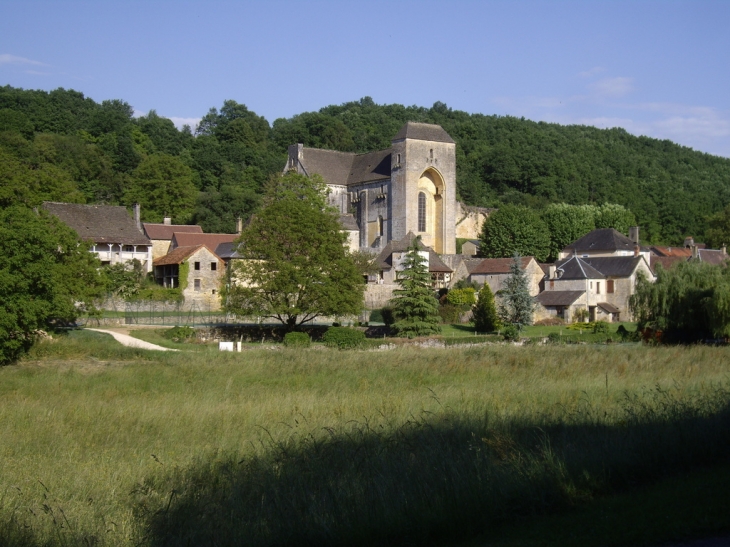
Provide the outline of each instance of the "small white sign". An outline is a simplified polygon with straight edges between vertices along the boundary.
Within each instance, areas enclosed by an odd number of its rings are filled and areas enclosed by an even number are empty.
[[[234,342],[219,342],[219,351],[228,351],[233,352],[234,350]]]

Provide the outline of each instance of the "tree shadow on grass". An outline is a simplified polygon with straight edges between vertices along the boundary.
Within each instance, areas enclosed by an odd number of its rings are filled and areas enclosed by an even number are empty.
[[[135,511],[140,524],[140,540],[152,546],[197,545],[201,546],[426,545],[439,541],[470,537],[517,517],[551,511],[576,504],[595,495],[625,489],[682,472],[690,467],[726,459],[730,444],[730,406],[723,390],[700,400],[683,401],[660,389],[645,397],[628,400],[621,418],[607,426],[587,408],[583,416],[547,423],[460,417],[447,413],[413,418],[395,429],[359,423],[346,430],[324,430],[277,441],[269,438],[261,455],[240,457],[230,455],[146,480],[135,492]]]

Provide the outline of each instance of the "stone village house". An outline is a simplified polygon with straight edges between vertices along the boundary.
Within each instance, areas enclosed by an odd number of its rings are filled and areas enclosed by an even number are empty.
[[[168,288],[174,288],[183,287],[182,293],[186,306],[196,306],[202,311],[216,311],[220,309],[221,305],[219,293],[224,273],[224,262],[217,254],[204,244],[189,246],[181,246],[154,260],[154,276],[157,283]],[[181,272],[186,273],[185,277],[181,280]],[[185,268],[180,267],[184,264]]]
[[[151,272],[153,265],[152,243],[142,230],[139,205],[134,205],[134,219],[130,216],[126,208],[122,206],[98,205],[88,205],[52,202],[43,202],[42,208],[59,219],[77,233],[81,239],[92,244],[91,250],[99,259],[103,265],[122,263],[128,263],[136,259],[142,264],[144,271]]]

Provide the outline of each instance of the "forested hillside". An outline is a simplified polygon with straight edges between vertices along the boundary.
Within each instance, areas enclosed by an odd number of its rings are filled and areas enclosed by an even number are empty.
[[[564,126],[515,118],[464,113],[437,102],[430,108],[376,104],[369,98],[269,122],[235,101],[226,101],[220,109],[211,108],[197,128],[178,130],[171,121],[154,113],[135,119],[131,106],[119,99],[97,103],[77,91],[58,89],[51,92],[25,90],[0,86],[0,206],[19,201],[33,206],[44,200],[123,204],[141,201],[145,220],[160,221],[165,213],[172,215],[175,222],[197,222],[207,231],[233,231],[236,216],[249,216],[258,206],[263,184],[270,174],[284,168],[287,145],[298,142],[310,146],[360,152],[387,147],[402,124],[408,120],[441,124],[457,142],[457,193],[467,204],[492,207],[507,204],[525,205],[542,211],[550,203],[588,204],[619,203],[631,210],[642,228],[642,239],[648,242],[678,244],[688,235],[703,237],[707,217],[730,203],[730,160],[698,152],[667,141],[632,136],[622,129],[602,130],[584,126]]]

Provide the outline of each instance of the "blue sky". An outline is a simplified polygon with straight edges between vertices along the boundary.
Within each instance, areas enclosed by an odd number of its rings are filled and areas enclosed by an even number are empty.
[[[124,99],[142,114],[152,109],[178,123],[194,123],[212,107],[220,107],[225,99],[234,99],[270,120],[370,96],[377,102],[427,106],[441,100],[451,108],[474,113],[509,115],[553,122],[623,127],[632,133],[666,139],[710,153],[730,157],[730,1],[593,1],[571,2],[523,1],[297,1],[279,0],[239,2],[130,1],[0,0],[0,85],[49,90],[59,87],[76,89],[95,100]]]

